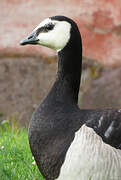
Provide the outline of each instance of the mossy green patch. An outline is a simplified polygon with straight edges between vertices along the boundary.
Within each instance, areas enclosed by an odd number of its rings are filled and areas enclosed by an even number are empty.
[[[44,180],[44,179],[40,173],[35,163],[33,163],[34,161],[29,146],[28,140],[28,136],[27,129],[23,128],[21,128],[15,129],[11,127],[9,121],[4,121],[0,126],[0,179],[3,180]]]

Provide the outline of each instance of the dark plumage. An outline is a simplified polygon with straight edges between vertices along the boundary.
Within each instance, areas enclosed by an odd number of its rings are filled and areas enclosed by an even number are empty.
[[[26,39],[26,40],[21,42],[22,45],[27,44],[37,44],[41,40],[36,37],[44,28],[44,33],[47,33],[53,29],[56,23],[56,21],[61,22],[67,22],[71,24],[70,35],[69,40],[63,48],[59,50],[58,55],[58,70],[56,80],[52,88],[47,96],[43,101],[38,107],[34,113],[30,122],[29,129],[29,137],[30,147],[38,167],[41,172],[44,176],[46,180],[54,180],[59,177],[61,168],[65,160],[68,151],[71,144],[75,138],[75,134],[81,127],[84,123],[88,127],[92,128],[96,134],[100,136],[105,143],[117,149],[121,149],[121,110],[80,110],[77,104],[78,100],[78,94],[79,90],[81,73],[82,55],[82,48],[81,37],[77,25],[70,19],[66,17],[62,16],[55,16],[50,18],[55,24],[50,26],[46,31],[46,25],[41,27],[41,26],[28,37],[32,37],[32,43],[30,42],[31,38]],[[78,180],[71,177],[70,177],[70,180]],[[35,43],[33,38],[33,37],[35,38]],[[81,161],[81,159],[78,160]]]

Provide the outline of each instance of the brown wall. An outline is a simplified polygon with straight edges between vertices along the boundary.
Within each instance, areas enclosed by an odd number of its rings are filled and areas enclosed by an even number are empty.
[[[23,125],[27,124],[35,107],[48,92],[52,85],[55,78],[57,64],[55,63],[55,59],[50,56],[55,55],[55,52],[46,48],[38,46],[28,46],[22,47],[19,45],[19,41],[26,37],[40,22],[40,21],[49,16],[57,15],[59,14],[68,16],[76,21],[80,29],[81,34],[82,34],[84,63],[80,95],[79,102],[82,108],[106,108],[110,107],[119,108],[121,107],[121,66],[120,68],[121,60],[121,1],[117,0],[1,0],[0,3],[0,120],[3,120],[14,115]],[[118,66],[116,68],[108,66]],[[26,56],[32,56],[29,58]],[[89,61],[94,59],[95,61]],[[94,62],[96,61],[100,64]]]

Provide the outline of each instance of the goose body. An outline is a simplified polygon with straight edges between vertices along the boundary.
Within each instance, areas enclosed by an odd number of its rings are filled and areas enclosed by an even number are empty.
[[[47,96],[38,107],[34,113],[30,122],[29,129],[29,141],[31,150],[41,174],[42,173],[46,180],[116,180],[121,179],[121,111],[117,109],[118,110],[80,110],[77,104],[81,73],[82,53],[82,48],[81,37],[76,23],[72,20],[64,16],[55,16],[50,18],[49,18],[40,23],[26,39],[20,42],[21,45],[30,44],[38,44],[52,48],[58,52],[58,70],[56,80],[52,88]]]

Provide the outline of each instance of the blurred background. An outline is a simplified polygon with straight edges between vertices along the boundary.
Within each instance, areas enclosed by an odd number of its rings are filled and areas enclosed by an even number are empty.
[[[121,108],[121,1],[113,0],[103,0],[99,1],[95,0],[23,0],[20,1],[16,0],[4,0],[0,2],[0,121],[13,117],[18,121],[21,126],[28,126],[28,123],[34,110],[48,92],[52,85],[56,76],[57,65],[55,52],[46,48],[38,46],[26,46],[22,47],[19,45],[19,41],[25,38],[41,21],[50,16],[59,15],[65,15],[75,20],[79,27],[82,36],[83,48],[83,64],[82,79],[79,98],[79,104],[81,108]]]

